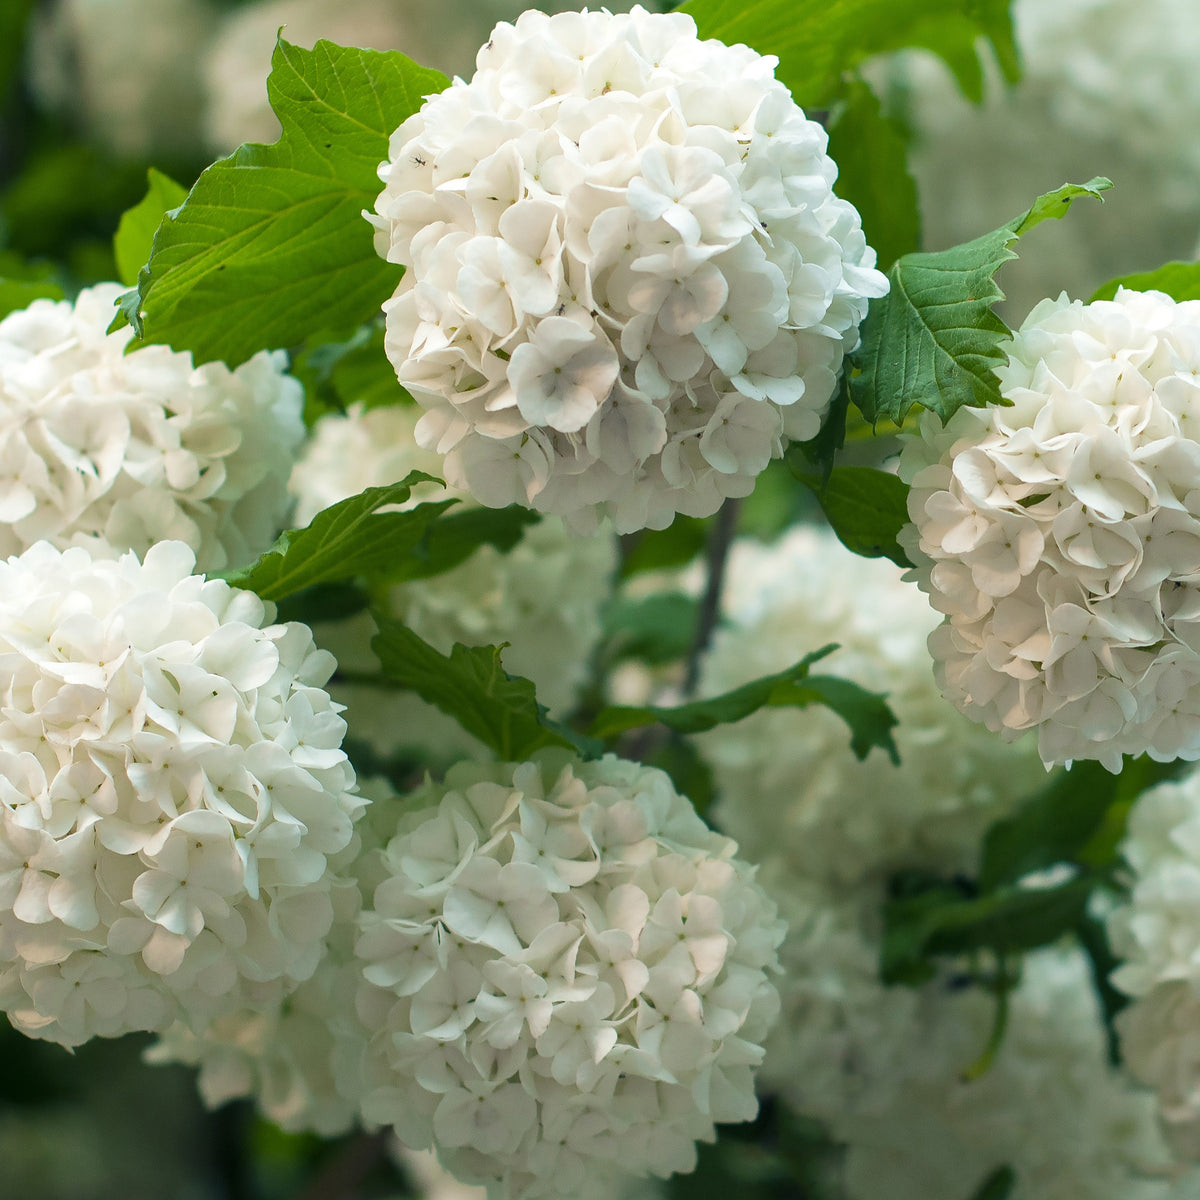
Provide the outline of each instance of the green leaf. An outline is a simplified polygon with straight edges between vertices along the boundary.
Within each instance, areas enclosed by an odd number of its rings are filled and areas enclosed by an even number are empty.
[[[148,193],[139,203],[122,214],[114,240],[114,253],[120,281],[132,287],[137,284],[140,270],[150,257],[155,235],[165,214],[179,206],[187,196],[187,189],[156,169],[148,168]]]
[[[6,0],[0,7],[0,102],[4,101],[19,67],[25,47],[25,29],[35,7],[35,0]]]
[[[983,842],[979,884],[985,892],[1016,881],[1028,873],[1066,863],[1101,869],[1114,863],[1129,810],[1137,796],[1147,788],[1182,773],[1185,763],[1156,763],[1144,756],[1126,762],[1120,774],[1114,775],[1094,762],[1078,762],[1069,770],[1059,770],[1044,787],[1021,806],[1013,815],[992,825]]]
[[[1083,185],[1068,184],[1043,196],[1025,213],[996,230],[970,242],[943,251],[903,255],[889,271],[890,291],[886,296],[871,300],[860,347],[852,357],[851,394],[865,418],[873,423],[886,416],[899,425],[914,403],[932,410],[945,422],[961,407],[1003,403],[994,369],[1005,361],[1001,344],[1012,335],[990,306],[1004,296],[992,277],[1002,264],[1018,256],[1010,244],[1044,219],[1062,217],[1075,199],[1084,196],[1098,197],[1111,183],[1099,177]]]
[[[777,55],[780,61],[777,73],[801,106],[826,107],[846,92],[848,73],[868,56],[906,46],[924,46],[944,57],[965,93],[978,101],[983,88],[976,41],[981,37],[991,40],[1007,77],[1017,77],[1017,57],[1007,0],[819,0],[690,0],[680,7],[696,20],[701,37],[747,43],[761,53]]]
[[[881,956],[881,976],[888,983],[920,983],[930,977],[929,958],[938,955],[956,956],[984,949],[1003,955],[1023,952],[1053,942],[1078,926],[1086,911],[1087,902],[1095,886],[1095,880],[1082,875],[1050,888],[1003,887],[985,895],[967,895],[953,884],[938,884],[916,895],[890,899],[885,908],[885,932]]]
[[[1017,1175],[1011,1166],[1005,1165],[997,1168],[984,1178],[980,1186],[973,1194],[970,1200],[1009,1200],[1015,1189],[1017,1181]]]
[[[704,550],[713,518],[696,518],[677,516],[669,527],[660,531],[641,531],[622,539],[622,554],[621,577],[626,578],[641,572],[685,565]]]
[[[301,353],[293,355],[291,371],[304,385],[307,398],[305,420],[310,427],[326,412],[343,412],[356,402],[367,409],[412,402],[410,396],[397,380],[394,369],[384,350],[384,322],[380,319],[362,326],[346,338],[330,333],[315,335]]]
[[[885,270],[898,258],[920,248],[920,217],[916,185],[907,167],[910,132],[904,124],[882,114],[880,103],[865,83],[856,80],[851,84],[845,103],[840,107],[829,129],[829,154],[838,165],[837,195],[853,203],[859,212],[867,241],[876,250],[879,268]]]
[[[490,545],[503,554],[508,552],[521,540],[526,529],[540,521],[542,515],[523,507],[515,505],[500,509],[474,508],[452,511],[439,517],[429,525],[424,536],[412,553],[386,572],[388,582],[405,582],[441,574],[461,564],[483,545]]]
[[[909,520],[907,505],[909,487],[896,476],[874,468],[860,467],[839,467],[832,470],[827,481],[807,470],[807,465],[794,448],[788,450],[787,460],[797,478],[813,491],[830,525],[841,542],[854,553],[866,557],[887,557],[899,566],[908,567],[912,565],[897,540],[898,533]]]
[[[419,544],[431,522],[457,501],[447,500],[398,512],[381,513],[376,510],[408,501],[413,485],[423,482],[441,482],[422,472],[413,471],[402,481],[387,486],[370,488],[319,512],[306,528],[287,530],[253,565],[219,575],[232,585],[255,592],[264,599],[276,601],[316,585],[348,580],[360,576],[390,578]]]
[[[1177,301],[1200,299],[1200,262],[1170,262],[1154,270],[1122,276],[1112,280],[1100,287],[1092,297],[1092,301],[1113,299],[1119,287],[1140,291],[1154,290],[1164,292]]]
[[[49,280],[41,280],[13,279],[0,275],[0,319],[11,312],[25,308],[35,300],[43,298],[55,300],[62,300],[64,295],[62,288],[56,283]]]
[[[808,464],[816,471],[823,487],[830,477],[838,454],[846,443],[850,398],[848,373],[843,373],[840,384],[818,434],[807,442],[798,442],[792,444],[804,457]],[[803,469],[790,447],[785,458],[794,475]]]
[[[618,597],[606,608],[604,620],[608,654],[611,660],[632,657],[641,659],[651,664],[665,663],[684,656],[690,649],[694,640],[700,602],[694,597],[678,591],[665,591],[638,598]]]
[[[525,761],[534,751],[551,745],[587,752],[596,748],[546,717],[546,709],[537,702],[532,681],[505,673],[500,661],[502,646],[469,647],[456,643],[448,656],[442,654],[397,620],[376,613],[379,632],[371,643],[389,681],[416,694],[459,722],[463,728],[490,747],[502,761]]]
[[[861,759],[876,745],[885,750],[896,764],[900,760],[890,731],[897,723],[883,695],[869,692],[850,681],[808,674],[811,665],[837,649],[833,644],[809,654],[787,670],[755,680],[721,695],[672,707],[650,706],[608,706],[597,715],[588,732],[594,737],[609,740],[633,728],[658,723],[678,733],[701,733],[723,724],[736,722],[764,707],[805,707],[813,703],[825,704],[851,726],[853,752]]]
[[[205,170],[178,211],[164,220],[139,285],[141,317],[135,316],[135,328],[145,340],[191,351],[198,363],[220,358],[233,368],[263,348],[295,346],[319,330],[355,328],[371,319],[395,287],[401,270],[375,254],[372,228],[361,212],[372,208],[380,189],[376,167],[387,156],[389,134],[420,106],[424,95],[445,89],[449,80],[397,53],[344,48],[322,40],[309,50],[278,41],[267,88],[284,132],[274,145],[249,144]]]

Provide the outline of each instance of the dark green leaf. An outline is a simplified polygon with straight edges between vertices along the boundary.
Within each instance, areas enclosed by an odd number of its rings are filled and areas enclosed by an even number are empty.
[[[356,402],[367,409],[411,402],[411,398],[398,381],[383,346],[384,332],[382,319],[362,326],[347,337],[328,332],[314,336],[305,350],[293,356],[292,372],[305,386],[307,400],[305,418],[309,426],[327,412],[343,412]]]
[[[664,663],[686,655],[694,640],[699,603],[695,597],[669,590],[638,598],[619,597],[608,606],[605,615],[605,634],[611,660],[634,656],[652,664]]]
[[[35,6],[35,0],[5,0],[0,6],[0,103],[6,99],[9,89],[20,63],[25,45],[25,28]]]
[[[793,444],[820,479],[822,486],[827,482],[833,469],[837,455],[845,445],[850,401],[849,372],[843,374],[837,391],[818,434],[807,442]],[[790,447],[786,459],[793,472],[797,473],[800,465]]]
[[[430,523],[456,501],[422,504],[406,511],[381,513],[376,510],[406,502],[415,483],[441,481],[416,470],[399,483],[369,489],[321,511],[304,529],[287,530],[253,565],[224,573],[220,577],[235,586],[253,591],[265,599],[275,601],[319,584],[345,581],[361,576],[388,577],[402,568],[403,559],[419,545]]]
[[[1105,300],[1114,298],[1118,287],[1141,291],[1154,290],[1164,292],[1177,301],[1200,299],[1200,262],[1170,262],[1154,270],[1119,277],[1105,284],[1092,296],[1092,300]]]
[[[1105,1025],[1110,1062],[1117,1068],[1121,1062],[1119,1039],[1114,1024],[1115,1016],[1131,1003],[1131,999],[1112,985],[1111,975],[1121,963],[1109,945],[1105,921],[1089,913],[1081,921],[1076,931],[1080,944],[1088,959],[1093,984],[1100,1002]]]
[[[978,1189],[974,1192],[970,1200],[1010,1200],[1017,1183],[1017,1176],[1012,1167],[1005,1165],[996,1169],[985,1178]]]
[[[401,623],[381,615],[375,615],[380,631],[371,643],[388,679],[402,688],[410,690],[454,719],[468,732],[490,747],[502,761],[526,760],[534,751],[547,746],[567,747],[585,752],[594,748],[546,716],[546,709],[537,702],[532,681],[505,673],[500,661],[502,646],[453,646],[449,657],[442,654]]]
[[[141,201],[122,215],[114,240],[114,253],[120,281],[131,287],[137,284],[140,270],[150,257],[155,235],[165,214],[179,206],[187,195],[187,189],[156,169],[150,168],[148,172],[148,192]]]
[[[420,106],[424,95],[444,89],[447,79],[397,53],[344,48],[322,40],[308,50],[279,41],[267,87],[283,130],[280,141],[270,146],[249,144],[205,170],[180,209],[160,226],[147,269],[140,279],[142,337],[192,352],[198,363],[218,358],[235,367],[263,348],[298,345],[312,334],[331,328],[351,329],[370,320],[395,287],[401,271],[375,254],[372,228],[362,215],[381,191],[376,168],[387,155],[389,134]]]
[[[987,948],[1000,955],[1018,953],[1051,943],[1078,926],[1095,885],[1094,880],[1080,876],[1048,888],[1022,888],[1008,885],[986,895],[965,895],[962,889],[950,884],[937,885],[917,895],[892,898],[885,907],[885,932],[881,957],[881,976],[888,983],[920,983],[929,977],[928,959],[936,955],[960,955]]]
[[[1116,776],[1094,762],[1078,762],[1068,770],[1058,770],[1045,787],[1023,804],[1013,815],[992,825],[984,839],[979,882],[985,892],[1013,882],[1031,872],[1066,863],[1101,869],[1114,863],[1129,809],[1142,790],[1179,774],[1185,764],[1160,764],[1144,756],[1133,760],[1127,759],[1122,772]]]
[[[712,518],[701,519],[677,516],[666,530],[638,532],[622,539],[622,557],[621,576],[626,578],[640,572],[685,565],[704,550],[712,523]]]
[[[371,601],[369,593],[357,584],[343,582],[321,584],[289,596],[277,603],[277,620],[281,622],[298,621],[311,626],[319,623],[343,620],[369,608]]]
[[[810,654],[785,671],[758,679],[726,693],[674,707],[648,706],[611,706],[598,713],[588,733],[605,741],[634,728],[659,723],[678,733],[701,733],[719,725],[736,722],[764,707],[805,707],[813,703],[824,704],[851,725],[852,748],[861,759],[876,745],[886,751],[895,763],[900,760],[890,732],[897,722],[884,697],[843,679],[809,675],[810,666],[836,649],[832,644]]]
[[[1111,183],[1099,177],[1083,185],[1068,184],[1043,196],[1025,213],[996,230],[970,242],[943,251],[905,255],[889,270],[890,292],[885,296],[871,301],[859,348],[852,357],[851,394],[865,418],[873,423],[886,416],[899,425],[914,403],[932,410],[945,422],[961,407],[1003,403],[994,369],[1005,361],[1001,345],[1011,333],[991,308],[1003,295],[993,278],[1000,266],[1017,256],[1011,246],[1022,234],[1044,220],[1063,216],[1074,200],[1082,196],[1098,197]]]
[[[483,545],[490,545],[502,553],[508,552],[520,541],[528,527],[541,521],[540,513],[515,505],[500,509],[474,508],[456,510],[445,514],[430,524],[422,540],[410,554],[385,574],[389,582],[411,581],[443,573],[461,564]]]
[[[983,88],[976,41],[981,37],[990,39],[1008,78],[1016,79],[1017,58],[1007,0],[812,0],[689,0],[681,8],[695,19],[701,36],[731,43],[745,42],[762,53],[777,55],[781,61],[776,75],[789,86],[798,105],[826,107],[845,92],[849,71],[869,56],[906,46],[924,46],[943,56],[965,92],[977,101]]]
[[[866,557],[886,557],[898,565],[907,567],[911,565],[896,536],[909,520],[907,505],[909,487],[896,476],[874,468],[860,467],[840,467],[832,470],[827,481],[808,471],[804,460],[794,447],[788,451],[787,459],[798,479],[812,489],[837,537],[853,553]]]
[[[703,816],[708,812],[715,798],[715,785],[711,770],[691,741],[673,734],[656,747],[653,752],[642,760],[648,765],[664,771],[669,775],[677,791],[690,800],[698,813]]]
[[[830,128],[829,153],[838,166],[837,195],[853,203],[860,213],[865,236],[878,255],[878,265],[884,271],[901,256],[917,250],[920,245],[920,217],[916,185],[907,168],[910,134],[905,125],[883,114],[878,100],[865,83],[854,81]]]

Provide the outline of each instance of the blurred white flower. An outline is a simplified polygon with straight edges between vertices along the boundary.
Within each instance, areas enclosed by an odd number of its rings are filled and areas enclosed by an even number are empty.
[[[303,435],[301,385],[284,374],[284,355],[261,352],[232,372],[218,361],[194,368],[190,354],[148,345],[126,354],[130,330],[106,334],[120,286],[107,284],[82,291],[75,303],[38,300],[0,320],[0,555],[16,554],[40,539],[61,547],[86,543],[95,553],[144,552],[161,540],[179,540],[190,545],[203,572],[245,563],[268,547],[284,521],[288,509],[287,480]]]
[[[967,715],[1010,738],[1035,728],[1045,763],[1095,758],[1116,772],[1124,755],[1146,752],[1159,761],[1200,758],[1200,629],[1195,591],[1200,551],[1200,442],[1195,429],[1200,388],[1200,303],[1122,290],[1114,300],[1088,304],[1048,299],[1034,309],[1007,347],[1009,362],[996,370],[1009,407],[961,408],[944,428],[932,413],[922,416],[919,436],[907,437],[900,472],[911,483],[909,524],[900,537],[916,567],[914,577],[946,620],[929,639],[943,693]]]
[[[773,76],[775,61],[738,46],[698,40],[691,17],[631,13],[525,14],[513,25],[499,24],[478,57],[474,78],[433,97],[393,134],[376,221],[380,251],[407,270],[386,311],[386,348],[400,379],[427,410],[417,432],[422,444],[444,455],[447,480],[489,506],[523,502],[587,530],[608,514],[619,531],[666,527],[677,512],[707,516],[728,496],[743,496],[786,438],[812,438],[828,407],[844,353],[855,346],[868,299],[887,290],[853,207],[831,193],[836,173],[822,128],[804,116]]]
[[[28,76],[32,93],[39,104],[76,122],[85,134],[124,158],[167,156],[171,160],[204,152],[195,116],[201,104],[200,66],[218,20],[210,0],[51,0],[35,9],[28,44]]]
[[[484,545],[450,572],[390,589],[385,600],[393,614],[445,654],[455,642],[478,644],[509,642],[502,659],[507,670],[534,680],[540,701],[561,714],[572,707],[586,679],[589,660],[601,633],[600,610],[609,594],[617,555],[615,539],[607,530],[587,538],[568,534],[558,518],[548,517],[529,529],[508,554]],[[398,405],[364,411],[355,405],[344,414],[322,417],[292,475],[291,488],[297,498],[297,521],[307,522],[321,509],[366,487],[392,483],[416,468],[437,476],[441,464],[437,456],[417,446],[413,432],[420,413],[411,406]],[[446,761],[478,747],[452,720],[411,695],[356,684],[338,686],[336,696],[346,704],[354,736],[366,738],[384,754],[416,745]],[[367,617],[318,626],[318,638],[334,652],[344,667],[366,671],[378,668],[367,648],[373,627]],[[438,500],[448,495],[471,503],[461,492],[431,487],[419,487],[417,499]]]
[[[321,686],[335,665],[302,624],[268,625],[269,609],[253,594],[192,574],[194,555],[184,544],[162,542],[144,556],[95,561],[79,546],[62,552],[43,542],[0,565],[0,661],[6,682],[0,741],[0,1003],[18,1030],[67,1045],[135,1030],[162,1030],[177,1018],[197,1030],[230,1009],[269,1003],[314,974],[333,918],[331,858],[347,847],[364,800],[353,793],[354,775],[340,745],[345,726]]]
[[[778,997],[768,979],[784,929],[730,841],[708,830],[662,772],[611,757],[585,764],[558,752],[526,764],[461,765],[408,799],[409,813],[383,855],[390,872],[362,917],[357,952],[364,966],[357,1011],[372,1036],[365,1056],[364,1118],[391,1127],[412,1148],[436,1145],[443,1163],[465,1181],[489,1184],[505,1197],[607,1196],[622,1173],[665,1176],[695,1165],[694,1140],[712,1138],[714,1122],[748,1120],[756,1111],[752,1077]]]
[[[885,692],[900,723],[894,733],[902,764],[894,766],[884,751],[876,748],[861,762],[853,755],[846,723],[825,707],[770,709],[696,737],[697,748],[713,769],[719,796],[713,817],[754,861],[780,860],[801,878],[852,885],[910,866],[951,873],[972,870],[985,828],[1043,783],[1044,773],[1031,745],[1010,748],[954,711],[938,694],[925,641],[937,621],[918,591],[901,580],[901,569],[882,559],[865,559],[847,552],[828,529],[796,528],[769,547],[745,539],[734,543],[727,568],[722,624],[702,664],[700,693],[717,694],[779,669],[832,642],[841,647],[812,670],[849,679],[872,691]]]

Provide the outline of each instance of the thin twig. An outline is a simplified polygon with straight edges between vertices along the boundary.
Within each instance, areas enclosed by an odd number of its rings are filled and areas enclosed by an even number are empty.
[[[682,693],[685,699],[693,698],[699,680],[700,660],[710,641],[718,619],[726,564],[729,549],[737,530],[741,501],[737,499],[727,499],[719,511],[707,545],[708,578],[698,615],[694,640],[688,655]]]

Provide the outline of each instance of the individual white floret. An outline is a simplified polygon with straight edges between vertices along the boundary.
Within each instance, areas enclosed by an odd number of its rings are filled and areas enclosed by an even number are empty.
[[[393,134],[375,221],[380,252],[407,268],[387,312],[386,348],[400,379],[427,410],[417,436],[444,457],[447,480],[491,507],[523,502],[587,530],[607,513],[619,531],[666,527],[677,512],[707,516],[728,496],[744,496],[787,438],[808,439],[820,429],[844,354],[855,346],[868,299],[887,290],[854,208],[831,193],[836,173],[821,126],[807,119],[773,75],[775,59],[698,38],[690,16],[630,12],[526,13],[513,25],[499,24],[479,55],[475,77],[433,97]]]
[[[1200,403],[1200,302],[1177,303],[1161,293],[1121,291],[1113,301],[1046,300],[1035,308],[1007,347],[1008,363],[997,371],[1008,407],[960,408],[944,429],[931,413],[921,417],[921,436],[907,439],[900,472],[912,485],[904,544],[916,566],[915,579],[946,619],[929,639],[943,693],[967,715],[1010,738],[1035,728],[1045,763],[1091,758],[1116,771],[1123,755],[1147,752],[1157,760],[1200,758],[1200,627],[1196,580],[1200,553]]]
[[[185,541],[195,553],[200,570],[210,571],[245,562],[268,547],[283,523],[288,507],[287,480],[304,433],[301,417],[303,393],[299,383],[284,374],[285,356],[263,351],[232,372],[218,361],[194,368],[190,354],[150,345],[126,354],[131,332],[106,333],[120,285],[106,284],[82,291],[75,303],[38,300],[0,320],[0,555],[14,555],[41,539],[58,545],[87,544],[96,552],[146,551],[161,540]]]
[[[1043,782],[1044,773],[1031,746],[1009,747],[954,711],[938,694],[925,642],[937,619],[919,593],[901,580],[901,570],[884,559],[865,559],[847,552],[827,529],[795,528],[772,546],[745,540],[734,543],[727,569],[722,624],[702,664],[700,693],[718,694],[783,667],[835,641],[841,648],[813,668],[885,693],[900,723],[894,732],[901,762],[898,768],[880,748],[860,762],[853,754],[846,723],[825,707],[769,709],[697,737],[696,744],[713,769],[719,797],[713,816],[753,861],[781,860],[800,877],[849,885],[910,866],[946,872],[972,871],[985,828]]]
[[[616,540],[608,530],[586,538],[569,534],[558,517],[548,517],[526,530],[520,542],[506,554],[484,545],[452,571],[390,589],[384,601],[394,615],[445,654],[456,641],[472,645],[508,642],[502,660],[507,670],[534,680],[540,701],[558,713],[570,710],[586,680],[589,661],[601,633],[600,611],[610,592],[617,557]],[[297,521],[306,522],[319,510],[368,486],[385,485],[420,469],[437,476],[441,464],[437,456],[417,446],[413,431],[421,413],[410,405],[363,410],[355,405],[344,415],[326,415],[316,425],[308,447],[292,474],[291,487],[297,498]],[[337,688],[355,736],[368,738],[381,752],[392,753],[402,746],[423,745],[443,757],[469,748],[456,724],[412,695],[351,683]],[[365,671],[378,668],[368,649],[374,626],[364,616],[320,627],[320,637],[346,668]],[[413,502],[451,497],[472,503],[465,493],[432,487],[421,487]]]
[[[411,812],[384,853],[391,872],[361,919],[359,1016],[373,1035],[364,1060],[364,1117],[373,1124],[392,1125],[405,1145],[437,1146],[441,1160],[463,1180],[487,1183],[496,1197],[605,1196],[617,1172],[662,1176],[694,1167],[696,1139],[712,1139],[714,1122],[747,1120],[756,1112],[752,1075],[778,999],[768,978],[783,931],[773,906],[734,853],[734,843],[708,830],[662,772],[611,757],[586,764],[558,752],[525,764],[459,765],[440,786],[430,783],[410,799]]]
[[[347,848],[364,801],[352,792],[354,775],[340,745],[345,726],[322,686],[335,665],[301,624],[268,624],[271,610],[254,595],[193,574],[194,555],[181,543],[161,543],[145,555],[95,561],[80,546],[63,551],[42,542],[0,565],[0,669],[5,683],[0,718],[0,1004],[22,1032],[68,1045],[134,1030],[162,1030],[177,1018],[197,1030],[230,1009],[269,1003],[314,974],[333,918],[331,857]]]
[[[201,101],[200,63],[217,21],[215,9],[207,0],[54,0],[35,9],[28,44],[28,78],[37,103],[77,122],[87,135],[122,157],[187,156],[201,151],[196,115]]]
[[[974,106],[958,90],[945,63],[927,51],[912,51],[871,64],[871,79],[915,131],[910,167],[919,187],[924,237],[931,249],[961,243],[1001,224],[1066,179],[1085,180],[1100,172],[1116,181],[1103,205],[1079,205],[1069,221],[1033,231],[1019,261],[1004,270],[1003,285],[1015,314],[1025,314],[1039,298],[1066,288],[1072,295],[1088,295],[1108,279],[1172,259],[1190,259],[1200,230],[1194,198],[1200,177],[1200,150],[1192,133],[1200,116],[1200,84],[1193,66],[1200,52],[1200,23],[1190,0],[1014,0],[1012,10],[1023,75],[1015,85],[1005,85],[993,63],[984,62],[984,103]]]
[[[909,1043],[909,1063],[890,1079],[892,1099],[884,1111],[858,1112],[830,1124],[831,1134],[846,1143],[845,1183],[848,1200],[961,1200],[974,1194],[993,1170],[1008,1164],[1017,1175],[1012,1200],[1166,1200],[1195,1194],[1196,1176],[1180,1191],[1171,1191],[1175,1169],[1155,1125],[1152,1096],[1133,1088],[1108,1062],[1105,1033],[1087,958],[1078,950],[1046,949],[1024,959],[1021,984],[1012,995],[1005,1039],[988,1071],[973,1080],[964,1073],[982,1054],[994,1017],[994,1001],[981,989],[924,989],[924,1035]]]

